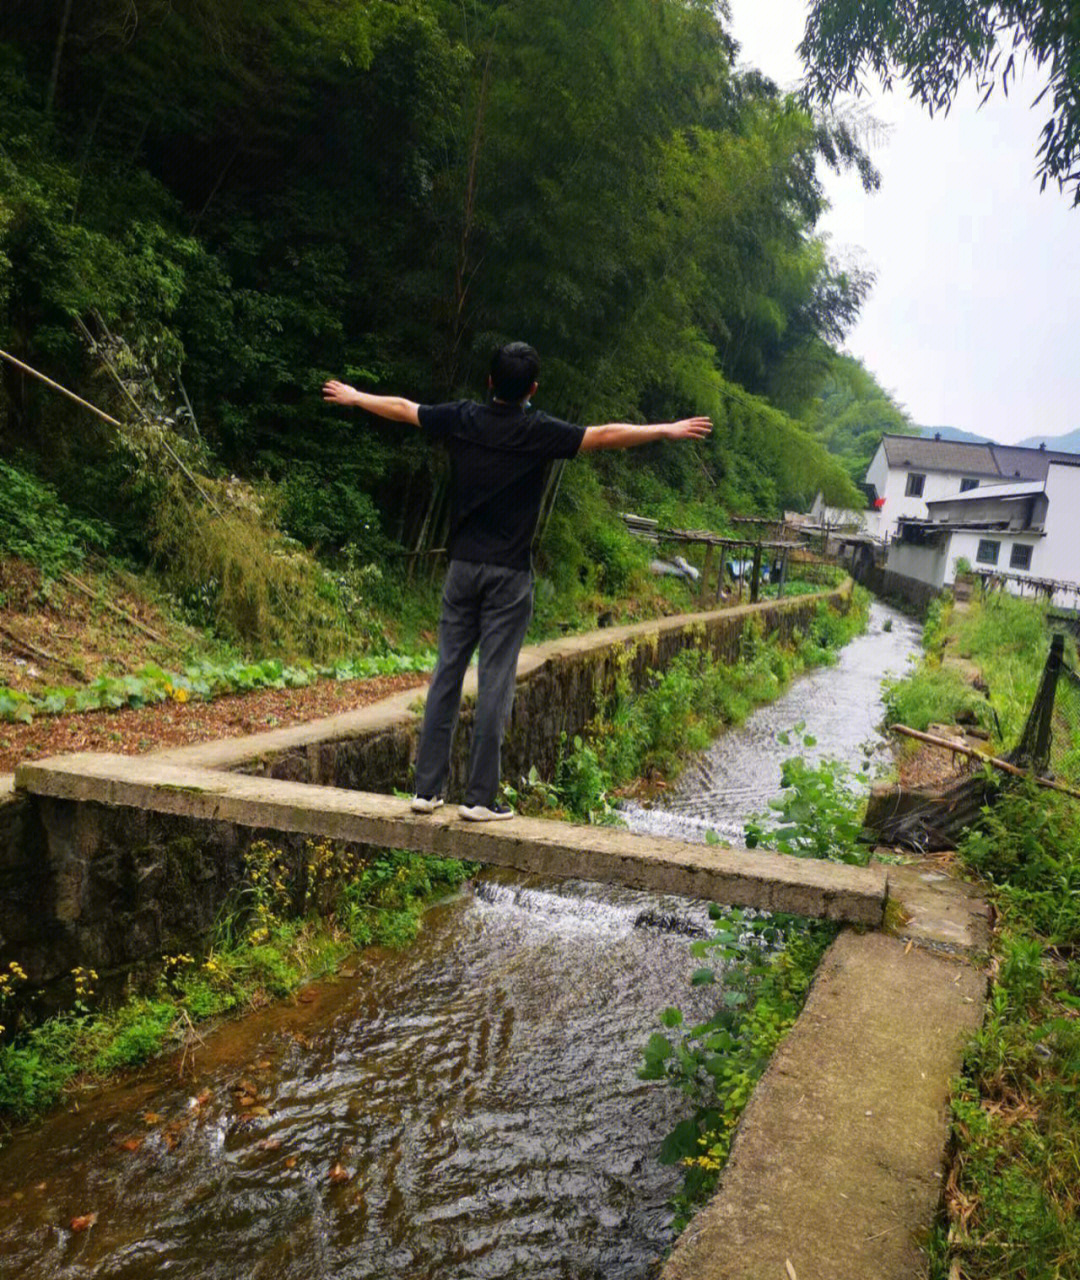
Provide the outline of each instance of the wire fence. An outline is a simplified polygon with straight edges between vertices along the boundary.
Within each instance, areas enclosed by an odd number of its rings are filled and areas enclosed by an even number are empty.
[[[1067,662],[1063,662],[1058,678],[1055,693],[1046,773],[1049,777],[1080,791],[1080,676]]]
[[[1080,794],[1080,676],[1065,657],[1065,637],[1061,632],[1053,636],[1043,673],[1024,730],[1011,758],[1016,764],[1032,770],[1041,778]]]

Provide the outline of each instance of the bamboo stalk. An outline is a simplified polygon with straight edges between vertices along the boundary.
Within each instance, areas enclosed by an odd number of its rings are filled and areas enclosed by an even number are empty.
[[[63,665],[60,660],[54,655],[19,636],[4,626],[0,624],[0,633],[8,642],[28,656],[52,664]]]
[[[86,409],[116,429],[123,431],[123,426],[119,421],[37,370],[21,361],[6,351],[0,349],[0,358],[4,359],[24,373],[34,377],[82,407]]]
[[[1042,787],[1055,790],[1080,800],[1080,791],[1050,779],[1044,778],[998,757],[969,747],[955,740],[943,738],[912,729],[906,726],[897,724],[890,726],[892,732],[981,761],[1009,774],[1021,778],[1030,778]]]
[[[64,571],[62,575],[63,579],[85,595],[101,604],[114,614],[135,627],[150,639],[167,647],[174,648],[170,641],[144,624],[132,614],[110,601],[107,597],[93,589],[70,572]]]

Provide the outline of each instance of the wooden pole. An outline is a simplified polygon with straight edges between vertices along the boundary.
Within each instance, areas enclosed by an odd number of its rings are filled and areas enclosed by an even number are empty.
[[[720,547],[720,556],[715,597],[715,605],[719,606],[721,602],[724,580],[724,572],[726,563],[727,549],[724,545]]]
[[[706,547],[698,600],[699,608],[703,609],[707,607],[708,601],[708,587],[711,570],[714,548],[713,543],[707,543]]]
[[[789,550],[785,549],[782,553],[777,598],[781,598],[784,594],[787,579],[789,558]]]
[[[759,542],[754,547],[751,584],[750,603],[757,603],[759,598],[762,560],[762,547]]]
[[[1042,787],[1061,792],[1075,798],[1080,799],[1080,791],[1050,779],[1044,778],[998,757],[971,748],[960,742],[917,731],[906,726],[897,724],[890,726],[892,732],[981,761],[1009,774],[1021,778],[1030,778]]]

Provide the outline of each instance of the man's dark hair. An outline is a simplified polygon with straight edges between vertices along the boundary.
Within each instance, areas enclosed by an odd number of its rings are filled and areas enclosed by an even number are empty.
[[[540,369],[540,358],[535,349],[527,343],[515,342],[501,347],[494,352],[490,366],[490,374],[494,396],[501,401],[519,402],[524,400],[537,380]]]

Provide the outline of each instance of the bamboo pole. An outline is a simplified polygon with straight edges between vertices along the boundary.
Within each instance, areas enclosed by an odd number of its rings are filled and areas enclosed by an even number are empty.
[[[727,547],[721,546],[720,551],[720,558],[715,597],[715,606],[719,607],[722,601],[724,574],[727,551]]]
[[[65,581],[86,596],[101,604],[113,614],[133,626],[150,639],[167,647],[176,648],[175,644],[142,622],[132,614],[118,606],[68,571],[63,571],[61,575]]]
[[[123,431],[123,425],[116,419],[97,407],[61,385],[37,370],[21,361],[6,351],[0,349],[0,357],[24,373],[34,377],[98,417],[118,430]]]
[[[698,595],[698,605],[700,609],[708,608],[708,586],[711,570],[714,548],[713,543],[707,543],[706,547],[700,587]]]
[[[912,729],[906,726],[897,724],[890,726],[892,732],[981,761],[1009,774],[1021,778],[1030,778],[1042,787],[1055,790],[1080,800],[1080,791],[1050,779],[1044,778],[998,757],[971,748],[955,740],[943,738]]]

